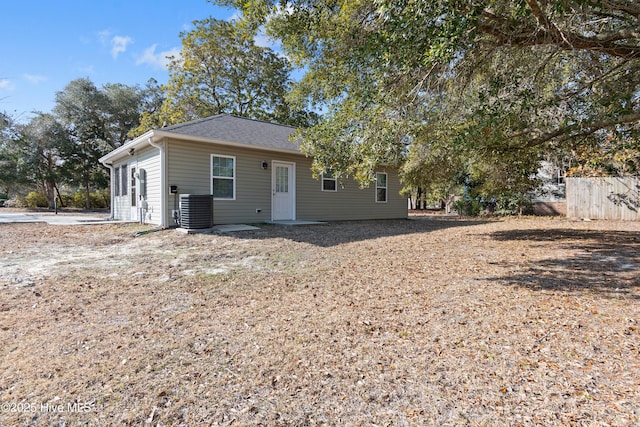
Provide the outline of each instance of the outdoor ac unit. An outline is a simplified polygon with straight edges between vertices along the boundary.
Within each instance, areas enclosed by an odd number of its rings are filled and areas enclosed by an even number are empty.
[[[202,195],[182,194],[180,197],[180,224],[182,228],[191,229],[198,229],[209,228],[213,226],[213,195]]]

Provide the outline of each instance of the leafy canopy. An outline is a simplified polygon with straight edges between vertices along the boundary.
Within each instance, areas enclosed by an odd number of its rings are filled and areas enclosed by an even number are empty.
[[[108,183],[105,168],[99,164],[98,159],[109,151],[125,143],[130,129],[139,125],[139,117],[143,110],[151,111],[158,108],[158,101],[161,97],[157,83],[151,79],[145,88],[109,83],[99,88],[86,77],[70,81],[56,96],[56,104],[51,114],[38,112],[25,124],[16,123],[6,114],[0,114],[0,192],[8,196],[36,189],[47,198],[50,207],[62,188],[77,190],[81,188],[85,194],[85,207],[90,208],[89,192],[93,189],[104,189]]]
[[[159,111],[144,113],[141,125],[133,134],[138,135],[150,129],[183,122],[216,114],[225,113],[245,117],[296,125],[305,122],[310,117],[303,111],[292,111],[286,99],[291,83],[290,75],[291,67],[287,59],[278,55],[272,49],[255,45],[254,34],[236,23],[210,18],[194,22],[194,29],[181,34],[182,46],[180,56],[171,60],[169,67],[170,79],[165,89],[166,97]]]
[[[640,4],[624,0],[491,0],[469,1],[443,0],[326,0],[256,1],[219,0],[243,10],[247,28],[265,26],[270,34],[282,41],[285,52],[296,66],[305,67],[305,77],[293,88],[299,102],[312,104],[326,112],[321,124],[299,132],[305,152],[315,156],[317,172],[327,167],[370,180],[372,168],[381,163],[396,164],[409,155],[405,176],[414,184],[429,181],[449,181],[462,173],[485,183],[486,192],[519,191],[537,185],[530,177],[545,154],[563,152],[581,161],[577,151],[599,151],[605,144],[611,154],[626,149],[637,150],[640,110]],[[492,173],[493,165],[506,168],[505,173]]]

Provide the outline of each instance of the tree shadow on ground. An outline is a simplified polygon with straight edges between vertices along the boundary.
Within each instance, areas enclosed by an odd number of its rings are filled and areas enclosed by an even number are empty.
[[[492,278],[535,290],[551,290],[572,293],[596,293],[612,297],[629,297],[640,300],[640,232],[555,229],[553,230],[513,230],[493,233],[492,237],[499,241],[507,241],[516,240],[532,242],[543,245],[550,245],[555,249],[567,250],[574,255],[567,258],[551,258],[533,262],[526,271],[506,277]],[[551,247],[549,253],[554,253]]]
[[[277,225],[260,225],[260,230],[256,231],[233,233],[239,237],[253,239],[282,238],[310,244],[321,247],[331,247],[347,243],[376,239],[384,237],[401,236],[405,235],[410,239],[411,234],[430,232],[457,227],[465,227],[483,224],[488,221],[471,220],[454,217],[438,217],[432,216],[407,219],[385,220],[339,221],[324,224],[287,226]]]

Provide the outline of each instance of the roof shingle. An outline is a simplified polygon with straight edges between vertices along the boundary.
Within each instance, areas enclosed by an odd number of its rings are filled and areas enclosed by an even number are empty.
[[[217,115],[159,129],[164,132],[234,143],[270,149],[285,150],[300,153],[298,144],[290,141],[289,137],[295,131],[293,127],[224,114]]]

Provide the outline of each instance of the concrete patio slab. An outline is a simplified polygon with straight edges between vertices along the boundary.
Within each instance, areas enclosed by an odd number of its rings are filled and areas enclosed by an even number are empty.
[[[186,234],[195,234],[218,233],[226,233],[242,231],[246,231],[259,230],[259,227],[252,226],[244,224],[230,224],[228,225],[220,225],[209,228],[201,229],[193,229],[177,228],[177,231]]]
[[[270,224],[288,226],[310,225],[325,225],[329,223],[325,222],[314,221],[294,220],[285,220],[283,221],[272,221],[268,223]]]

